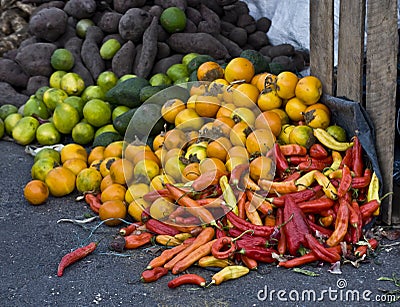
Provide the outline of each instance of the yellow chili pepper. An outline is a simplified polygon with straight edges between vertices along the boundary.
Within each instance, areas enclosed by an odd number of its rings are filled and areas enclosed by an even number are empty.
[[[223,194],[224,199],[228,207],[237,215],[238,213],[237,200],[235,196],[231,186],[230,186],[228,181],[227,176],[222,176],[219,181]]]
[[[157,235],[155,239],[157,243],[162,244],[160,245],[171,246],[176,246],[182,244],[182,241],[179,240],[172,236],[168,235]]]
[[[331,183],[329,178],[319,171],[318,170],[314,173],[314,177],[320,186],[321,185],[324,192],[327,197],[333,200],[335,200],[338,198],[337,194],[337,190],[333,184]]]
[[[314,181],[315,180],[314,175],[314,174],[316,170],[313,170],[306,173],[295,181],[295,185],[297,186],[297,190],[300,191],[307,189]]]
[[[205,256],[200,259],[199,258],[198,265],[201,267],[215,267],[224,268],[226,267],[234,264],[231,260],[227,259],[218,259],[213,256]]]
[[[375,172],[373,172],[368,188],[367,195],[367,201],[376,200],[380,203],[379,191],[380,187],[379,180]],[[376,210],[375,210],[373,214],[374,216],[378,216],[380,212],[380,207]]]
[[[332,151],[331,155],[333,159],[333,161],[330,167],[323,172],[324,174],[324,175],[328,176],[331,173],[339,169],[340,165],[342,161],[342,155],[337,151]]]
[[[250,270],[247,267],[236,265],[232,266],[228,266],[224,268],[220,271],[212,276],[212,280],[210,284],[213,284],[218,285],[225,281],[232,279],[235,279],[243,276],[249,273]]]

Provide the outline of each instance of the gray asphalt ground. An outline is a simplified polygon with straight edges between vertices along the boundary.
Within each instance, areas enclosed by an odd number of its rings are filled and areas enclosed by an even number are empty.
[[[317,304],[325,306],[399,306],[400,301],[388,305],[388,301],[393,301],[394,296],[386,295],[382,290],[398,291],[395,295],[400,296],[400,286],[388,281],[377,281],[381,277],[392,277],[393,272],[400,277],[400,248],[397,241],[382,240],[382,244],[388,245],[380,251],[376,257],[356,268],[349,264],[343,265],[341,275],[328,273],[329,266],[310,265],[305,268],[319,274],[316,278],[271,265],[260,265],[258,271],[254,271],[242,278],[204,289],[186,285],[176,289],[169,289],[166,284],[175,276],[168,274],[156,282],[145,284],[140,281],[140,274],[150,260],[160,252],[156,249],[148,248],[132,250],[119,254],[112,253],[108,248],[108,244],[120,227],[99,226],[98,220],[82,226],[71,223],[56,223],[62,218],[82,219],[90,210],[84,202],[75,202],[76,193],[62,198],[51,198],[41,206],[31,206],[23,199],[23,187],[30,179],[30,169],[34,159],[24,152],[24,147],[0,139],[0,279],[0,306],[9,306],[176,306],[313,306]],[[57,277],[56,272],[58,264],[63,255],[91,240],[101,240],[95,252],[83,260],[68,267],[62,277]],[[209,282],[214,272],[194,267],[187,270],[192,273],[199,273]]]

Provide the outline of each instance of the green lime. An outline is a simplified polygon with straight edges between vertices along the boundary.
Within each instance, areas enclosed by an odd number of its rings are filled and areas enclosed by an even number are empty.
[[[59,132],[56,128],[54,124],[50,122],[42,124],[41,124],[36,131],[36,138],[40,145],[52,145],[57,144],[61,141],[61,136]]]
[[[74,73],[70,72],[70,73],[65,74],[61,79],[60,85],[61,89],[65,91],[68,95],[73,95],[77,96],[80,95],[85,88],[85,84],[83,79],[76,73]]]
[[[56,49],[53,53],[50,60],[52,66],[55,70],[68,71],[74,66],[74,57],[72,53],[68,50],[63,48],[59,48],[61,49]]]
[[[32,179],[36,179],[44,181],[48,172],[59,165],[60,164],[53,159],[51,158],[42,158],[35,161],[31,169],[31,175]]]
[[[94,138],[98,137],[101,134],[105,132],[113,132],[118,133],[118,131],[114,128],[113,124],[108,124],[106,125],[105,125],[97,129],[95,133]]]
[[[104,100],[105,98],[105,93],[103,89],[100,86],[96,85],[91,85],[87,87],[86,87],[82,93],[81,96],[81,97],[85,103],[86,102],[93,99],[97,99]]]
[[[16,113],[18,112],[18,108],[16,106],[9,104],[5,104],[0,107],[0,119],[5,120],[6,117],[11,114]]]
[[[5,126],[4,122],[0,117],[0,139],[4,136],[5,130]]]
[[[100,55],[103,59],[107,60],[111,60],[121,47],[121,46],[120,42],[116,39],[115,38],[111,38],[104,42],[100,48]]]
[[[110,71],[105,71],[101,73],[100,74],[97,79],[97,85],[101,87],[105,93],[116,85],[118,81],[118,77],[117,76],[114,72]]]
[[[178,78],[175,82],[174,80],[174,85],[185,83],[187,83],[189,81],[189,77],[184,77],[179,79]]]
[[[128,74],[121,76],[119,79],[117,83],[120,83],[128,79],[134,78],[138,77],[136,75],[132,74]]]
[[[172,81],[166,74],[162,73],[157,73],[151,77],[149,81],[150,85],[154,86],[165,85],[171,85],[172,83]]]
[[[341,127],[337,125],[332,125],[328,127],[327,126],[326,130],[329,134],[333,136],[337,141],[341,142],[345,142],[347,139],[346,131]]]
[[[179,79],[186,78],[184,77],[189,77],[189,73],[186,65],[179,63],[178,64],[174,64],[172,65],[168,68],[166,73],[170,79],[174,82]]]
[[[49,158],[53,159],[56,163],[60,164],[61,162],[61,157],[60,152],[52,148],[44,147],[46,148],[43,148],[37,152],[34,158],[34,162],[35,162],[43,158]]]
[[[186,17],[185,12],[181,9],[177,7],[169,7],[163,11],[160,17],[160,22],[163,28],[169,33],[173,33],[181,31],[183,31],[186,25]]]
[[[49,79],[49,84],[51,88],[56,88],[61,89],[61,80],[64,75],[68,73],[65,71],[58,70],[58,71],[53,72]]]
[[[130,108],[126,106],[121,106],[123,105],[119,106],[118,106],[113,109],[112,114],[112,120],[114,121],[115,118],[124,113],[130,110]]]
[[[88,122],[90,124],[94,126],[95,127],[100,127],[110,123],[111,119],[111,110],[110,105],[106,102],[102,100],[98,99],[93,99],[88,101],[85,105],[83,109],[83,113],[84,117]]]
[[[187,66],[190,61],[200,55],[197,53],[188,53],[190,54],[186,54],[182,59],[182,64],[186,65]]]
[[[81,38],[85,38],[87,30],[90,26],[94,26],[96,24],[90,19],[82,19],[78,21],[76,25],[76,31],[77,35]]]
[[[80,118],[84,117],[83,116],[83,108],[85,104],[85,103],[81,97],[75,96],[70,96],[64,100],[64,103],[66,103],[72,106],[78,111]]]
[[[43,101],[49,110],[52,111],[56,108],[56,106],[64,101],[68,96],[66,92],[60,89],[55,88],[51,88],[47,90],[46,90],[43,95]]]
[[[27,145],[34,141],[36,135],[36,131],[39,126],[39,121],[35,118],[31,116],[28,116],[21,118],[16,124],[12,130],[12,137],[16,142],[17,143],[21,145]]]
[[[44,86],[40,87],[40,88],[36,90],[35,94],[36,98],[40,99],[38,100],[43,100],[43,96],[44,92],[50,88],[49,86]]]
[[[70,134],[73,128],[79,121],[80,120],[78,111],[72,106],[68,104],[64,103],[60,103],[55,109],[53,113],[53,121],[54,125],[58,131],[64,134]]]
[[[43,101],[38,99],[35,95],[32,95],[25,104],[23,110],[23,116],[29,116],[36,115],[42,119],[48,119],[50,116],[50,114],[47,108],[47,107]]]
[[[72,138],[74,142],[78,144],[85,145],[93,141],[94,137],[95,131],[92,125],[88,124],[90,123],[79,122],[72,130]]]
[[[5,132],[10,136],[12,135],[12,131],[19,120],[23,118],[23,115],[19,113],[13,113],[9,115],[4,119]]]

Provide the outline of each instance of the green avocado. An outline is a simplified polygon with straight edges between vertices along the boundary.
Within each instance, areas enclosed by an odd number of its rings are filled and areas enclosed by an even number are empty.
[[[149,81],[143,78],[137,77],[135,78],[131,78],[117,84],[106,93],[106,101],[113,105],[122,105],[126,106],[130,108],[135,108],[141,106],[140,95],[140,91],[145,87],[150,85]]]
[[[137,109],[138,108],[134,108],[116,117],[113,121],[113,125],[116,131],[118,131],[120,135],[125,135],[125,133],[131,120]]]
[[[255,50],[252,50],[248,49],[241,52],[240,57],[245,58],[252,62],[255,70],[255,74],[261,73],[267,71],[269,67],[269,64],[266,58],[259,52]]]

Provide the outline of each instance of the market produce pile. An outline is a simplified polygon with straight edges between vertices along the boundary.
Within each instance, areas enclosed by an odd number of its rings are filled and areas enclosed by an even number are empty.
[[[143,267],[142,281],[152,282],[171,272],[178,277],[167,284],[170,288],[189,283],[206,286],[203,276],[185,273],[192,266],[222,268],[212,278],[211,285],[248,274],[262,263],[276,264],[280,267],[293,268],[316,261],[329,263],[336,268],[346,260],[359,263],[378,246],[374,237],[365,237],[365,229],[380,213],[379,181],[355,131],[345,131],[322,99],[322,85],[319,78],[295,74],[305,66],[303,55],[287,45],[270,46],[267,39],[268,21],[264,18],[256,21],[250,16],[246,5],[239,1],[150,1],[131,1],[128,8],[125,1],[104,2],[71,0],[66,2],[52,1],[31,16],[29,26],[35,37],[13,53],[15,58],[0,58],[0,81],[26,96],[20,108],[10,103],[0,106],[0,116],[6,137],[22,145],[34,156],[31,178],[24,189],[24,196],[31,205],[42,205],[54,198],[78,193],[78,200],[86,202],[93,215],[110,227],[119,227],[116,237],[108,246],[117,253],[152,245],[163,246],[163,252]],[[93,242],[65,256],[59,265],[58,276],[62,276],[66,267],[94,251],[98,243]]]

